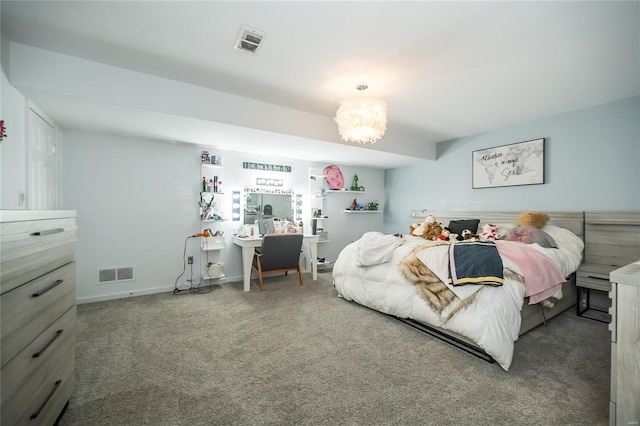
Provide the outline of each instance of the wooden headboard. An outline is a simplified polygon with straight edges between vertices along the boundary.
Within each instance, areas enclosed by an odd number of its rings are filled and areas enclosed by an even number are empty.
[[[585,262],[620,267],[636,261],[640,258],[640,211],[632,211],[606,212],[602,211],[586,211],[585,216],[585,231],[586,235],[585,242]]]
[[[422,209],[424,210],[411,210],[411,223],[419,222],[423,222],[428,215],[434,216],[442,225],[447,226],[450,220],[465,219],[480,219],[480,225],[487,223],[503,224],[508,223],[513,224],[517,224],[517,219],[521,211],[514,212],[510,211],[443,211]],[[560,211],[553,212],[547,211],[543,211],[550,216],[550,224],[568,229],[584,240],[584,212]],[[407,224],[407,233],[410,227]]]

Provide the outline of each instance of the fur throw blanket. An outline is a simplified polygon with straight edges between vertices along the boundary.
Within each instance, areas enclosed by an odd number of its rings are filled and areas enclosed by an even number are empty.
[[[409,281],[415,285],[419,295],[425,300],[444,325],[451,317],[474,301],[477,293],[472,294],[471,296],[459,302],[451,312],[444,318],[442,314],[445,308],[451,304],[457,296],[417,257],[417,253],[434,246],[432,245],[423,245],[415,248],[404,260],[400,262],[399,268],[402,275]]]
[[[477,292],[474,293],[462,300],[456,296],[452,290],[443,282],[437,276],[423,261],[418,258],[418,253],[440,244],[436,243],[430,243],[425,245],[421,245],[412,250],[399,264],[399,269],[402,275],[415,286],[421,298],[426,301],[429,306],[436,314],[443,325],[456,314],[474,302],[476,298]],[[510,269],[503,269],[505,281],[524,283],[523,277]],[[557,300],[553,298],[549,298],[541,303],[544,308],[548,309],[552,307]],[[458,301],[456,306],[444,317],[442,312],[451,304]],[[485,286],[483,286],[477,291],[482,291]]]

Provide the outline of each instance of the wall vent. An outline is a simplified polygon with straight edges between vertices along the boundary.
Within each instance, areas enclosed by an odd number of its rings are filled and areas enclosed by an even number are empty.
[[[234,49],[244,51],[249,53],[256,54],[260,45],[267,34],[258,30],[242,25],[239,32],[235,42]]]
[[[98,284],[112,283],[117,282],[130,281],[134,281],[134,269],[131,265],[127,267],[109,268],[98,269],[97,280]]]

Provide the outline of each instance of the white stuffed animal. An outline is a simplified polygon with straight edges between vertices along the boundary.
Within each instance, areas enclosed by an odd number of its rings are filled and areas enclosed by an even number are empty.
[[[436,223],[436,220],[434,216],[430,215],[428,215],[425,219],[423,223],[419,224],[412,224],[411,228],[414,228],[411,232],[412,235],[417,236],[422,236],[425,231],[430,224]]]
[[[490,223],[488,223],[482,226],[482,232],[480,235],[480,240],[483,241],[495,241],[497,238],[497,225]]]

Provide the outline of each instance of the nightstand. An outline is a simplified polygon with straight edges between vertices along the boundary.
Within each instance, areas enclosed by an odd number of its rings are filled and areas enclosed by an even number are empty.
[[[576,280],[577,292],[577,315],[605,322],[610,322],[611,318],[608,312],[611,303],[607,295],[611,288],[609,277],[612,271],[640,258],[640,211],[622,211],[618,212],[585,212],[585,262],[578,267]]]

